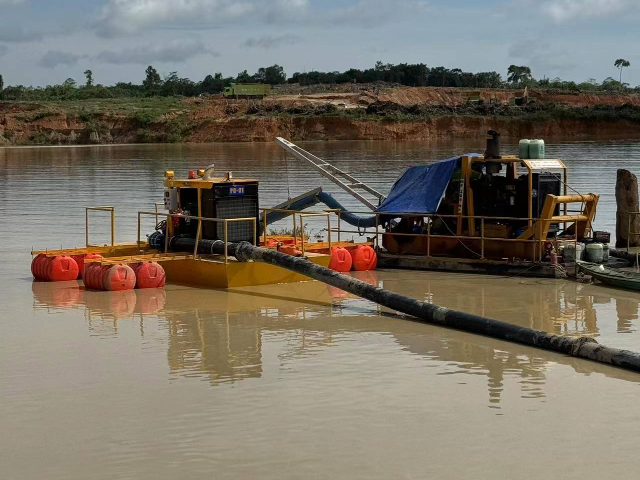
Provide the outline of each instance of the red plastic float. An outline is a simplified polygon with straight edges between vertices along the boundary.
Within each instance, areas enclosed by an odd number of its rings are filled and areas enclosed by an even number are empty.
[[[329,266],[330,269],[338,272],[345,273],[350,272],[353,262],[351,256],[347,250],[341,247],[333,247],[331,252],[331,256]]]
[[[103,258],[102,255],[95,253],[87,253],[89,254],[74,255],[72,256],[78,265],[79,271],[78,279],[81,279],[83,276],[85,268],[85,259],[98,259]]]
[[[90,263],[86,268],[84,274],[84,279],[85,287],[89,289],[115,291],[119,291],[132,290],[136,284],[136,275],[132,268],[127,265],[122,264],[114,265],[103,265],[99,263]]]
[[[166,273],[162,266],[156,262],[148,262],[140,263],[132,265],[136,278],[136,288],[141,289],[146,289],[159,288],[164,286],[166,282]]]
[[[49,257],[43,254],[39,254],[34,259],[31,266],[32,274],[37,280],[57,282],[77,280],[78,275],[78,265],[72,257],[66,256],[55,256]]]
[[[352,265],[354,270],[359,271],[364,271],[375,270],[377,263],[377,255],[374,249],[367,245],[359,245],[358,247],[350,252],[353,260]]]

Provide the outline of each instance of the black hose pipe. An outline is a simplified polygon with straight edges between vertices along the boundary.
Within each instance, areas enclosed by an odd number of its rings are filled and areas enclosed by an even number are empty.
[[[412,316],[422,322],[447,327],[531,346],[630,370],[640,372],[640,354],[632,351],[613,348],[599,344],[596,340],[588,337],[574,337],[553,334],[492,319],[453,310],[413,299],[373,286],[354,278],[315,264],[304,257],[294,257],[274,250],[256,247],[246,241],[236,244],[228,244],[228,253],[240,261],[258,261],[278,266],[309,277],[396,311]],[[224,242],[216,241],[211,246],[211,250],[221,255],[224,251]]]

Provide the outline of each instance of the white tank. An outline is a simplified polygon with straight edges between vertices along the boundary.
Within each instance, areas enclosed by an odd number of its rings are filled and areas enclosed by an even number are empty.
[[[530,140],[528,139],[521,139],[519,142],[519,158],[522,159],[529,159],[529,148]]]
[[[572,263],[577,260],[581,260],[584,252],[584,244],[580,243],[574,244],[576,243],[569,243],[565,245],[564,252],[564,258],[565,262]]]
[[[545,159],[545,144],[544,140],[538,139],[534,140],[530,140],[529,147],[529,157],[527,158],[534,159]]]
[[[600,264],[603,263],[604,257],[604,247],[602,243],[593,243],[586,246],[585,256],[585,260],[592,263],[596,263]]]

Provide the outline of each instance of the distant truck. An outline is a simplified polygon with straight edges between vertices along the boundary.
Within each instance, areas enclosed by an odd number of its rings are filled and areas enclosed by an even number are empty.
[[[223,94],[226,98],[234,97],[237,98],[263,98],[271,93],[271,87],[269,84],[251,83],[244,83],[240,84],[232,83],[231,86],[225,88]]]

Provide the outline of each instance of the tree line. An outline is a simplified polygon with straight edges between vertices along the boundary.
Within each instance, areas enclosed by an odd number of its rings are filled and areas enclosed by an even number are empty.
[[[80,100],[94,98],[168,97],[180,96],[191,97],[209,94],[218,94],[233,83],[264,83],[273,85],[298,84],[303,86],[321,84],[360,84],[381,82],[416,87],[509,88],[540,87],[576,92],[585,91],[630,91],[628,84],[622,82],[622,69],[631,66],[627,60],[619,59],[613,65],[621,71],[619,81],[609,76],[602,83],[592,79],[579,83],[558,78],[536,80],[528,66],[509,65],[506,81],[498,72],[465,72],[458,68],[430,67],[424,64],[386,64],[378,61],[372,68],[362,70],[353,68],[345,71],[322,72],[318,71],[296,72],[289,78],[282,67],[278,64],[258,69],[252,76],[246,69],[233,77],[224,77],[222,73],[207,75],[201,82],[178,76],[176,70],[162,77],[153,66],[146,67],[144,79],[141,84],[120,82],[110,86],[96,84],[91,70],[85,70],[85,82],[81,86],[71,77],[61,84],[36,87],[18,85],[4,87],[3,78],[0,74],[0,100],[25,101],[66,100]]]

